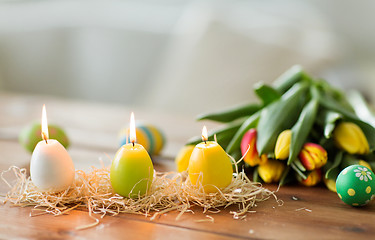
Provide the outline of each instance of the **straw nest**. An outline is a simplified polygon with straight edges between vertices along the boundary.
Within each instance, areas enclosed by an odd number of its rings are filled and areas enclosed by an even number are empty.
[[[262,187],[260,183],[252,182],[243,171],[239,172],[236,165],[236,170],[230,185],[216,193],[205,193],[202,186],[195,186],[190,183],[187,172],[178,173],[174,172],[161,173],[155,172],[152,184],[147,194],[134,199],[123,197],[113,192],[110,181],[110,167],[94,168],[88,173],[77,169],[74,184],[66,190],[58,193],[40,191],[35,187],[27,173],[26,169],[13,166],[1,173],[1,178],[10,188],[9,192],[3,197],[3,202],[10,202],[14,205],[23,207],[28,206],[34,206],[29,216],[35,216],[48,213],[55,215],[61,215],[77,208],[86,209],[89,215],[94,220],[93,224],[77,227],[78,230],[98,225],[99,219],[107,215],[116,215],[122,213],[141,214],[153,220],[160,215],[173,210],[179,211],[176,221],[186,212],[192,212],[191,207],[200,207],[204,213],[208,212],[213,213],[232,205],[238,206],[237,211],[230,211],[234,219],[241,219],[246,217],[246,213],[253,212],[249,209],[256,207],[256,203],[274,197],[278,205],[282,204],[282,200],[278,200],[274,192]],[[13,173],[16,177],[15,181],[9,182],[9,172]],[[208,215],[208,221],[214,221],[212,217]],[[96,213],[101,217],[93,217]]]

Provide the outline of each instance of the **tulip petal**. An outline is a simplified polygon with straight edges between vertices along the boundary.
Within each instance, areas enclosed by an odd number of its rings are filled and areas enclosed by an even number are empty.
[[[355,124],[351,122],[341,122],[341,123],[337,125],[333,133],[333,135],[335,142],[337,146],[351,154],[364,154],[368,153],[369,149],[369,145],[367,140],[361,128]]]
[[[266,163],[258,166],[258,173],[264,182],[269,183],[273,182],[277,182],[279,181],[281,177],[283,172],[284,172],[285,166],[281,161],[273,160],[268,160]]]
[[[301,162],[307,170],[312,170],[323,167],[327,162],[327,153],[325,149],[319,145],[314,143],[305,143],[299,155],[298,156],[301,161]]]
[[[284,131],[280,133],[277,139],[275,149],[275,155],[276,159],[284,160],[288,158],[289,154],[290,145],[291,139],[291,134],[292,134],[291,130],[287,129],[289,130],[284,130]]]

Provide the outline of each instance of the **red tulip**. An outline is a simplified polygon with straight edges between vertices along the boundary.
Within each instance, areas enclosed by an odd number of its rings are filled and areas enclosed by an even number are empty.
[[[327,162],[327,153],[325,149],[319,145],[314,143],[306,143],[299,154],[299,158],[303,166],[308,170],[312,170],[323,167]]]
[[[297,178],[302,185],[307,186],[314,186],[319,183],[322,179],[322,173],[321,169],[315,169],[308,175],[306,179],[303,179],[300,177]]]
[[[244,157],[244,161],[250,165],[251,166],[255,166],[267,162],[267,156],[264,154],[260,157],[257,151],[256,144],[257,132],[255,128],[252,128],[244,134],[244,135],[241,142],[241,152]]]

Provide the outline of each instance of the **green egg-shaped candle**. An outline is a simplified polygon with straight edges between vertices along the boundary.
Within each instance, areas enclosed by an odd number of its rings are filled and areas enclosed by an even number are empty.
[[[153,165],[149,154],[141,144],[135,143],[136,137],[134,121],[134,115],[132,114],[130,123],[132,130],[130,133],[130,143],[121,146],[117,152],[111,165],[110,174],[110,178],[111,184],[115,192],[124,197],[136,198],[137,197],[146,194],[152,183],[154,171]]]
[[[26,127],[21,131],[21,132],[19,136],[19,141],[22,146],[31,153],[32,153],[34,149],[38,142],[42,141],[41,132],[41,124],[36,122]],[[48,127],[49,135],[50,139],[55,139],[61,143],[65,148],[69,148],[69,140],[63,129],[56,125],[50,124]]]
[[[336,180],[336,187],[337,193],[340,199],[347,204],[355,207],[359,206],[363,206],[370,202],[370,200],[374,198],[375,194],[375,176],[373,172],[368,168],[361,165],[351,165],[342,170],[338,176]]]

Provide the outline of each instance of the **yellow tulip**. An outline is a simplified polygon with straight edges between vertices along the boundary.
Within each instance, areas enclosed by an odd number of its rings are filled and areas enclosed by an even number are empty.
[[[358,163],[358,164],[363,166],[366,167],[372,171],[372,169],[369,163],[363,160],[359,160]]]
[[[369,145],[367,140],[362,130],[356,124],[349,122],[342,122],[338,124],[333,132],[333,138],[337,146],[342,149],[351,154],[365,154],[369,153]]]
[[[282,162],[271,159],[265,163],[261,165],[258,166],[258,173],[261,178],[265,183],[278,182],[280,179],[285,168],[285,166]]]
[[[326,186],[330,191],[335,192],[336,192],[336,181],[332,179],[330,179],[324,178],[324,182]]]
[[[191,155],[194,148],[194,146],[192,145],[185,145],[179,152],[176,157],[175,160],[178,172],[182,172],[187,170],[189,164],[189,160]]]
[[[280,133],[277,139],[275,149],[275,158],[277,159],[284,160],[288,158],[289,157],[289,153],[290,145],[291,141],[292,131],[288,129],[289,130],[284,130],[284,131]]]

